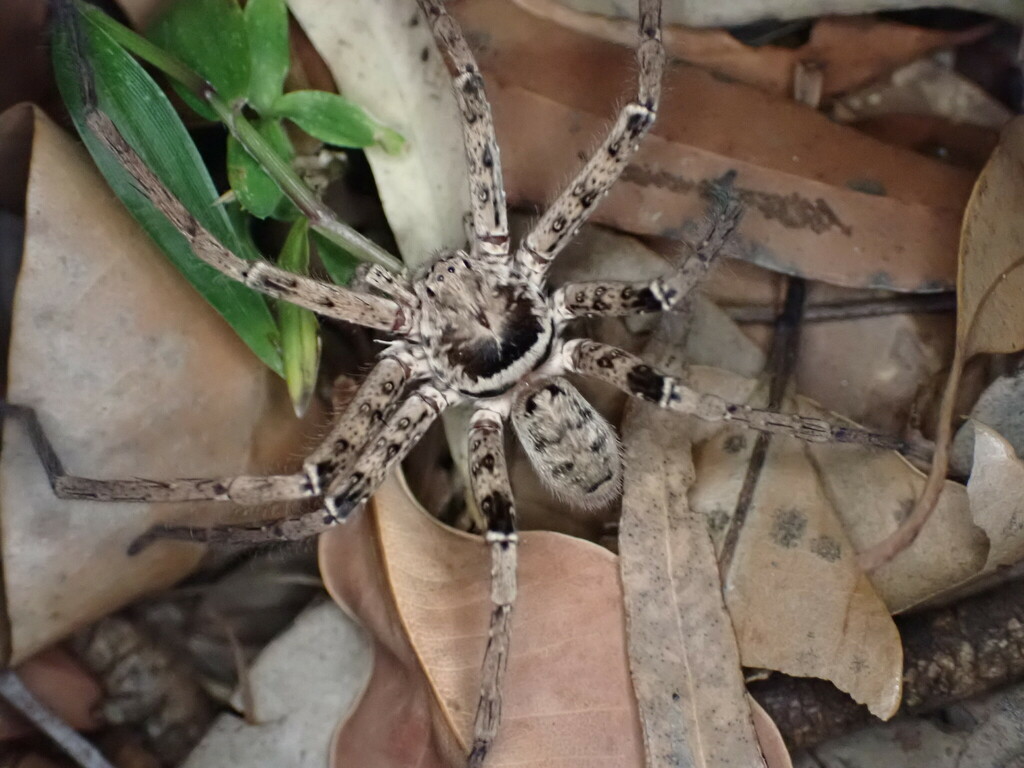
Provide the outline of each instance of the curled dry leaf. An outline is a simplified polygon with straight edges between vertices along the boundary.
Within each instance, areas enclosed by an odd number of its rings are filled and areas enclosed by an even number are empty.
[[[823,96],[828,97],[865,85],[896,68],[938,48],[967,44],[980,38],[992,29],[986,25],[955,31],[929,29],[873,18],[823,17],[814,22],[808,42],[796,48],[772,45],[748,46],[725,30],[706,30],[670,24],[663,29],[663,42],[669,56],[710,70],[728,78],[749,84],[779,96],[790,97],[793,90],[794,72],[799,63],[811,62],[823,72]],[[636,21],[608,17],[575,9],[555,0],[515,0],[516,4],[535,15],[555,22],[565,27],[626,46],[632,45],[636,34]]]
[[[333,765],[384,768],[462,765],[479,691],[479,667],[486,641],[489,613],[488,552],[479,539],[441,526],[414,502],[403,482],[393,477],[381,488],[361,521],[321,537],[321,568],[330,592],[362,621],[376,640],[374,672],[361,702],[336,735]],[[513,635],[504,691],[503,725],[487,764],[496,767],[516,765],[589,766],[605,763],[623,768],[644,766],[640,728],[627,667],[624,619],[615,556],[591,543],[549,532],[526,532],[521,537],[518,596],[513,619]]]
[[[991,428],[979,423],[975,427],[974,466],[967,487],[973,519],[987,534],[990,544],[985,570],[990,570],[1002,565],[1011,565],[1024,558],[1024,466],[1009,443]]]
[[[727,82],[697,67],[677,64],[666,71],[664,103],[651,135],[593,218],[632,233],[679,238],[687,224],[704,216],[703,188],[727,172],[737,172],[736,188],[747,209],[741,234],[727,250],[730,254],[782,272],[849,286],[931,291],[954,283],[957,226],[974,174],[874,140],[800,105],[772,97],[750,86]],[[630,88],[634,70],[629,49],[571,31],[498,0],[477,0],[452,6],[469,40],[478,41],[477,53],[493,105],[509,197],[513,204],[544,204],[577,168],[581,154],[589,153]]]
[[[1024,292],[1024,219],[1017,214],[1024,209],[1024,118],[1016,118],[1005,127],[996,149],[975,185],[964,217],[959,254],[957,331],[954,357],[939,411],[935,453],[928,481],[911,513],[898,530],[859,555],[865,569],[878,568],[910,544],[928,520],[940,494],[948,466],[955,404],[963,368],[968,359],[979,353],[1010,353],[1024,348],[1024,304],[1019,299]]]
[[[2,189],[4,205],[25,214],[27,231],[15,295],[6,394],[9,401],[34,407],[69,472],[102,477],[177,477],[270,471],[296,455],[300,436],[282,387],[167,261],[115,199],[81,148],[36,109],[22,104],[0,116],[0,165],[8,169]],[[124,554],[129,543],[157,521],[182,520],[196,505],[134,505],[60,501],[53,496],[39,460],[19,423],[6,422],[0,472],[4,585],[11,646],[2,651],[15,662],[136,597],[174,582],[193,568],[202,550],[192,544],[172,543],[156,545],[135,558]]]

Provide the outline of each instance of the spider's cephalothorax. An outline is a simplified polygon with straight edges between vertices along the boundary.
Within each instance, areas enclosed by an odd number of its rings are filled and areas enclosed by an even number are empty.
[[[346,520],[379,486],[389,469],[402,460],[444,409],[457,403],[473,405],[467,445],[471,492],[487,523],[486,539],[491,551],[491,621],[468,765],[481,766],[496,735],[501,711],[501,683],[509,646],[511,613],[516,591],[516,519],[504,453],[503,423],[509,419],[539,475],[557,494],[582,507],[604,504],[618,493],[623,472],[615,433],[561,373],[597,379],[661,407],[715,421],[738,421],[752,428],[813,441],[833,440],[899,447],[901,442],[813,418],[758,410],[694,391],[626,352],[586,339],[561,339],[562,322],[574,317],[626,315],[677,309],[739,222],[740,206],[727,197],[715,201],[707,230],[694,252],[678,269],[652,281],[575,283],[548,294],[544,285],[547,269],[621,174],[656,116],[664,55],[660,39],[660,0],[639,0],[638,88],[592,156],[512,253],[510,247],[499,153],[481,76],[467,43],[439,0],[417,1],[455,69],[454,86],[462,121],[470,178],[469,251],[446,251],[416,280],[374,268],[365,277],[375,292],[355,290],[287,272],[269,263],[247,261],[230,252],[208,232],[155,176],[97,105],[89,66],[79,52],[87,127],[133,178],[136,186],[185,238],[194,254],[227,276],[268,295],[332,317],[397,335],[301,470],[290,475],[166,480],[94,480],[65,474],[31,409],[7,405],[7,412],[25,419],[56,493],[63,498],[139,501],[219,500],[251,505],[308,498],[317,504],[311,512],[255,526],[157,526],[133,545],[134,552],[160,536],[210,541],[254,542],[304,538]]]
[[[444,254],[412,285],[419,300],[418,327],[433,372],[437,379],[462,394],[478,398],[501,395],[547,358],[554,333],[552,313],[538,286],[528,281],[507,263],[486,259],[471,260],[467,253],[456,251]]]

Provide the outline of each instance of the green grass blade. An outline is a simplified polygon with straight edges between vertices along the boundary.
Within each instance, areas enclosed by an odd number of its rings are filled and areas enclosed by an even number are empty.
[[[291,120],[307,133],[329,144],[344,147],[363,148],[379,143],[388,153],[397,153],[403,145],[403,140],[399,134],[374,120],[359,106],[339,95],[321,91],[301,90],[288,93],[276,100],[273,107],[273,115]]]
[[[320,343],[317,316],[309,310],[283,302],[278,302],[277,308],[282,337],[282,350],[286,382],[296,415],[300,417],[305,413],[315,388],[320,356]],[[293,225],[279,257],[278,264],[281,268],[303,275],[308,273],[309,255],[308,221],[300,217]]]
[[[275,214],[284,199],[284,195],[277,183],[266,173],[261,165],[233,136],[229,136],[227,150],[228,178],[231,187],[235,192],[239,204],[252,215],[262,219]],[[254,123],[255,128],[271,146],[278,156],[289,162],[295,153],[282,124],[278,120],[269,119]]]
[[[340,285],[347,285],[351,280],[359,263],[357,259],[347,251],[318,232],[314,231],[311,236],[318,257],[334,283]]]
[[[250,53],[245,19],[237,0],[179,0],[170,5],[167,11],[152,24],[147,32],[147,37],[162,48],[175,56],[210,82],[224,101],[232,103],[247,96],[250,82]],[[212,109],[188,90],[175,83],[175,88],[191,107],[208,119],[216,119]]]
[[[192,141],[166,96],[136,61],[97,26],[78,15],[81,31],[95,75],[99,107],[106,113],[147,164],[189,210],[224,245],[244,257],[251,253],[222,206],[216,204],[217,192]],[[82,138],[113,191],[188,280],[227,321],[260,359],[276,372],[283,375],[279,330],[273,315],[263,297],[230,280],[200,260],[190,250],[186,240],[135,187],[133,179],[85,126],[81,83],[67,28],[56,26],[52,44],[55,73],[60,90]]]
[[[268,112],[277,98],[282,95],[285,78],[290,67],[287,12],[285,0],[248,0],[244,12],[244,19],[248,35],[251,72],[247,98],[260,113]]]

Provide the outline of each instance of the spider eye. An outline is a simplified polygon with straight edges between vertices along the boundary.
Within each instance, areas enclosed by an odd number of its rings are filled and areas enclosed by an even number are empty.
[[[432,289],[426,288],[426,292],[429,298],[435,298],[436,294],[435,293]]]
[[[456,270],[455,269],[453,266],[449,266],[447,269],[448,272],[452,274],[454,274]]]
[[[443,275],[438,275],[437,278],[437,282],[443,282],[444,280],[444,279]]]

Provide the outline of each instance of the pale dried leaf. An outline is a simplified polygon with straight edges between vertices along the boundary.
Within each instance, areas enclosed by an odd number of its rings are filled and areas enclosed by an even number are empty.
[[[364,690],[370,668],[370,646],[361,630],[335,604],[327,603],[309,609],[299,616],[291,627],[266,647],[249,672],[256,702],[258,725],[250,725],[235,715],[221,715],[181,768],[251,768],[273,765],[295,768],[323,768],[327,765],[337,716],[351,708]],[[351,763],[358,766],[380,765],[376,763]]]
[[[24,179],[17,169],[27,162],[26,237],[16,292],[8,370],[7,399],[34,407],[68,471],[96,477],[184,477],[278,470],[299,453],[300,435],[282,386],[179,274],[120,205],[81,148],[37,110],[25,105],[7,111],[0,120],[0,165],[15,171],[5,177],[5,197],[15,198]],[[21,659],[142,594],[174,583],[195,565],[203,549],[187,543],[161,543],[132,558],[124,554],[129,543],[157,521],[181,520],[201,508],[197,505],[104,504],[56,500],[20,423],[6,422],[0,470],[4,576],[13,660]],[[201,510],[207,521],[214,515],[208,505]]]
[[[978,181],[968,205],[961,238],[960,267],[958,282],[958,342],[963,345],[965,359],[979,352],[1013,352],[1024,348],[1024,303],[1020,299],[1024,291],[1024,219],[1017,214],[1024,209],[1024,118],[1015,118],[1002,132],[1000,142]]]
[[[334,753],[341,762],[351,748],[359,757],[337,765],[407,766],[460,764],[464,757],[479,692],[479,678],[490,612],[488,552],[479,539],[441,526],[418,506],[403,483],[394,477],[376,494],[370,516],[377,530],[360,522],[356,535],[349,528],[321,538],[321,565],[328,588],[364,622],[377,641],[375,671],[365,698],[340,732]],[[615,556],[591,543],[553,533],[528,531],[521,537],[518,596],[514,614],[511,652],[504,688],[503,726],[488,761],[488,766],[541,765],[568,768],[605,762],[622,767],[644,765],[640,729],[626,662],[624,620]],[[403,703],[400,713],[393,710],[398,696]],[[373,554],[375,537],[381,560]]]
[[[691,508],[686,495],[695,480],[690,436],[692,419],[667,413],[649,404],[633,402],[628,405],[622,427],[626,466],[619,533],[620,571],[627,621],[630,668],[643,726],[648,765],[737,766],[764,765],[743,680],[739,651],[730,618],[725,608],[715,553],[704,517]],[[646,348],[646,357],[674,375],[684,375],[688,355],[678,348],[692,341],[696,328],[687,333],[688,318],[681,315],[666,315]]]
[[[945,371],[952,356],[955,318],[951,315],[907,315],[903,314],[833,322],[807,323],[801,328],[799,355],[795,369],[795,382],[800,393],[876,431],[899,436],[905,429],[923,386]],[[811,289],[810,296],[814,302],[830,300],[821,297],[824,292]]]
[[[1013,113],[987,92],[969,79],[931,58],[924,58],[898,69],[886,80],[845,96],[834,105],[834,115],[843,122],[847,122],[885,114],[924,115],[943,117],[956,122],[996,129],[1001,128],[1013,117]]]
[[[928,521],[937,503],[948,467],[954,413],[962,372],[968,359],[978,353],[1014,352],[1024,348],[1024,304],[1020,300],[1024,286],[1024,223],[1017,213],[1024,208],[1024,118],[1017,117],[1001,133],[1000,142],[976,183],[964,215],[959,252],[957,327],[955,353],[939,409],[936,448],[927,482],[905,522],[893,533],[859,554],[861,566],[870,571],[886,563],[911,544]]]
[[[971,470],[975,440],[975,424],[980,423],[994,430],[1010,444],[1018,456],[1024,453],[1024,370],[1011,375],[997,377],[981,394],[970,412],[970,417],[957,432],[950,450],[950,465],[952,470],[960,476],[968,476]]]
[[[758,740],[767,768],[794,768],[791,756],[778,727],[757,700],[748,694],[747,698]]]
[[[790,97],[793,91],[794,71],[802,62],[813,62],[823,75],[823,96],[833,96],[873,81],[896,68],[937,48],[971,43],[991,30],[984,27],[952,31],[925,28],[874,18],[848,19],[824,16],[813,24],[808,42],[798,47],[746,45],[726,30],[705,30],[670,24],[663,28],[663,41],[667,54],[674,59],[691,63],[780,96]],[[551,20],[565,27],[627,46],[635,44],[636,21],[609,17],[574,9],[556,0],[514,0],[517,4],[537,16]],[[671,3],[666,3],[666,17],[671,15]]]
[[[747,700],[735,635],[722,599],[717,562],[704,517],[690,508],[685,495],[694,477],[685,418],[670,418],[652,405],[630,406],[624,423],[626,471],[619,539],[621,575],[626,606],[631,673],[640,709],[649,766],[674,765],[711,767],[764,765]]]
[[[290,8],[331,71],[342,94],[363,106],[384,124],[399,132],[407,142],[401,154],[391,156],[378,147],[365,150],[386,215],[406,264],[414,268],[432,259],[435,252],[441,247],[461,247],[465,240],[462,215],[468,208],[468,178],[462,135],[449,72],[435,44],[430,28],[413,3],[406,0],[326,2],[322,0],[289,0]]]
[[[1024,558],[1024,465],[1017,456],[1012,446],[994,430],[978,422],[975,426],[974,465],[967,488],[973,520],[988,536],[990,545],[985,571],[1001,565],[1011,565]]]
[[[760,21],[767,18],[785,20],[833,14],[863,14],[877,11],[910,9],[924,6],[961,8],[1001,16],[1011,21],[1024,21],[1024,10],[1016,0],[731,0],[725,3],[718,0],[666,0],[664,15],[666,22],[695,26],[731,26]],[[589,12],[612,16],[636,17],[636,3],[620,0],[562,0],[568,6]]]
[[[776,438],[771,443],[725,583],[726,602],[734,623],[744,665],[772,669],[799,676],[827,678],[881,717],[891,716],[898,707],[902,664],[899,636],[886,607],[855,563],[853,548],[844,531],[833,501],[818,474],[810,448],[795,440]],[[696,453],[697,481],[690,493],[690,501],[716,531],[723,532],[734,510],[754,442],[750,432],[731,428],[720,431]],[[737,402],[758,401],[756,382],[744,382],[714,369],[693,369],[692,382],[700,391],[712,391]],[[856,462],[863,450],[844,446],[830,449],[845,453],[844,461]]]
[[[882,143],[834,123],[814,111],[741,84],[726,82],[699,68],[677,64],[665,76],[666,96],[653,131],[615,188],[595,212],[595,220],[633,233],[678,238],[704,213],[703,185],[735,170],[739,196],[748,206],[740,234],[726,252],[772,269],[844,285],[931,291],[954,282],[958,223],[974,174]],[[488,84],[511,202],[539,206],[550,199],[578,167],[580,157],[590,153],[631,87],[635,66],[630,49],[582,35],[537,18],[499,0],[478,0],[452,6],[469,39],[483,42],[476,51]]]

